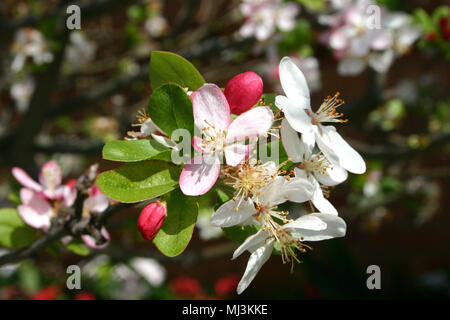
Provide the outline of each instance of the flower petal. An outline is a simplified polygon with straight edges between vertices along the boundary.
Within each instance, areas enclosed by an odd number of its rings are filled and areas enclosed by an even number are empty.
[[[205,154],[194,158],[184,166],[179,178],[180,190],[186,195],[195,196],[204,194],[212,188],[218,178],[220,171],[220,162],[218,157],[214,155],[213,156]]]
[[[219,227],[228,227],[237,225],[246,220],[252,215],[257,212],[253,203],[252,199],[246,199],[238,198],[236,201],[230,200],[225,203],[211,216],[210,221],[211,225]],[[238,210],[236,211],[236,207]]]
[[[314,175],[319,182],[324,185],[329,186],[333,186],[339,184],[343,182],[347,179],[348,175],[348,173],[346,170],[339,166],[334,164],[331,164],[326,170],[326,174],[323,174],[318,172],[314,172]]]
[[[344,220],[336,215],[327,213],[312,213],[301,217],[294,221],[283,226],[284,228],[289,230],[294,237],[301,238],[305,241],[317,241],[329,239],[337,237],[341,237],[345,236],[346,230],[346,225]],[[318,221],[317,218],[327,225],[323,230],[323,224]]]
[[[313,129],[313,125],[311,119],[306,112],[307,109],[305,102],[297,99],[296,103],[284,96],[276,96],[275,103],[278,108],[284,112],[286,118],[290,125],[295,131],[303,133],[310,133]]]
[[[291,178],[289,182],[285,177],[278,176],[260,191],[260,193],[263,199],[263,204],[272,207],[279,204],[289,201],[300,203],[304,202],[308,200],[312,199],[313,193],[313,186],[310,181],[303,177],[299,177]]]
[[[85,242],[85,244],[91,248],[96,249],[102,249],[108,246],[108,245],[110,241],[110,236],[107,230],[104,226],[102,226],[101,231],[102,236],[106,239],[106,242],[100,245],[97,245],[95,240],[92,236],[88,235],[81,235],[81,239]]]
[[[208,126],[214,126],[215,128],[224,130],[228,128],[231,118],[229,105],[224,95],[219,87],[214,84],[206,84],[197,90],[193,98],[193,109],[195,125],[201,130]]]
[[[360,58],[353,57],[349,57],[344,59],[339,62],[338,67],[338,73],[341,75],[346,76],[348,75],[352,76],[360,74],[364,69],[366,67],[366,63],[364,59]]]
[[[230,144],[235,142],[244,141],[248,139],[256,138],[265,134],[270,128],[274,120],[274,116],[272,111],[267,107],[256,107],[239,115],[237,118],[232,121],[228,129],[228,132],[226,138],[226,143]]]
[[[305,153],[305,147],[298,134],[289,124],[289,122],[284,118],[281,123],[281,140],[283,144],[285,150],[287,154],[295,164],[302,161]]]
[[[39,196],[39,194],[29,189],[22,188],[20,192],[20,196],[23,204],[18,206],[18,212],[23,221],[32,227],[38,229],[42,229],[47,230],[50,226],[53,213],[52,209],[50,205],[46,200]]]
[[[288,57],[283,57],[280,62],[279,67],[280,82],[285,93],[288,98],[293,101],[304,101],[306,105],[306,108],[310,108],[310,93],[306,79],[303,73],[293,61]]]
[[[14,167],[13,169],[12,167],[12,174],[17,181],[22,185],[27,188],[36,191],[42,191],[42,186],[40,185],[35,181],[22,169],[18,167]]]
[[[233,145],[226,146],[224,150],[226,159],[227,165],[234,166],[238,165],[240,163],[248,158],[254,146],[253,144],[246,145],[240,144],[231,144]]]
[[[192,141],[192,145],[194,149],[198,152],[202,153],[206,153],[207,151],[203,146],[203,139],[197,136],[193,136]]]
[[[271,240],[263,246],[257,249],[252,253],[250,257],[245,271],[238,285],[237,289],[237,293],[240,294],[247,288],[256,276],[261,268],[270,257],[273,250],[273,244],[275,243]]]
[[[355,150],[338,134],[333,126],[322,126],[322,134],[316,134],[316,141],[320,149],[330,161],[355,174],[363,174],[366,170],[366,166],[364,161],[360,154]]]
[[[98,194],[98,195],[88,197],[84,202],[84,210],[88,210],[90,212],[95,212],[100,213],[104,211],[108,208],[109,204],[109,199],[106,195],[102,194]]]
[[[258,232],[250,236],[235,250],[233,254],[232,259],[233,260],[240,256],[243,252],[247,251],[253,252],[257,249],[262,246],[264,242],[268,237],[268,233],[262,229],[261,228]]]
[[[57,162],[53,160],[48,162],[47,162],[43,165],[39,174],[39,181],[42,186],[46,189],[50,189],[52,190],[56,188],[57,186],[61,185],[62,179],[62,172],[61,168]]]
[[[315,188],[312,200],[313,205],[321,212],[324,213],[328,213],[338,215],[338,213],[334,206],[324,197],[322,190],[319,183],[314,179],[315,181]]]

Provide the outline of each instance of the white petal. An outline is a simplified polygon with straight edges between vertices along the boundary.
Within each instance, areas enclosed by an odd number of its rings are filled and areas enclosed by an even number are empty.
[[[283,144],[285,150],[288,156],[295,163],[302,162],[305,151],[305,147],[298,134],[289,124],[289,122],[284,118],[281,123],[281,140]]]
[[[283,111],[285,115],[287,120],[293,129],[299,132],[304,133],[308,133],[312,131],[313,125],[311,119],[307,114],[305,110],[310,110],[306,105],[304,97],[303,101],[299,100],[295,101],[295,102],[284,96],[276,96],[275,103],[278,108]]]
[[[338,134],[333,126],[322,126],[322,134],[316,134],[316,141],[320,149],[330,161],[355,174],[363,174],[366,170],[366,166],[364,161],[360,154],[355,150]]]
[[[284,225],[284,228],[288,229],[294,237],[301,238],[305,241],[317,241],[329,239],[337,237],[341,237],[345,236],[346,230],[346,225],[344,220],[336,215],[331,214],[327,213],[312,213],[301,217],[295,221]],[[316,217],[323,221],[326,225],[326,229],[316,230],[311,229],[312,226],[308,223],[309,224],[293,224],[297,221],[306,216],[311,216],[307,218],[311,220],[311,217]],[[320,227],[318,226],[315,228],[320,229]],[[307,226],[306,228],[303,226]]]
[[[323,174],[318,172],[314,172],[314,175],[319,182],[324,185],[329,186],[333,186],[339,184],[343,182],[347,179],[348,175],[348,173],[346,170],[339,166],[334,164],[330,164],[330,165],[326,170],[327,174]]]
[[[349,57],[351,58],[346,58],[340,61],[338,65],[338,73],[341,75],[345,76],[349,75],[351,76],[360,74],[364,69],[366,66],[365,60],[363,59]]]
[[[307,214],[298,218],[292,222],[290,222],[284,225],[283,228],[291,230],[292,229],[301,229],[317,231],[321,231],[326,229],[327,227],[327,223],[315,215],[311,214]]]
[[[243,276],[240,281],[237,288],[237,293],[240,294],[247,288],[256,276],[259,271],[264,264],[270,257],[273,250],[273,241],[267,242],[267,244],[253,252],[250,257],[245,271]]]
[[[211,217],[210,223],[214,226],[223,227],[228,227],[240,224],[242,222],[248,219],[249,217],[257,212],[254,206],[253,201],[249,199],[247,200],[239,198],[236,200],[238,201],[230,200],[223,204]],[[238,208],[237,212],[234,208]]]
[[[315,180],[315,188],[312,201],[313,204],[320,212],[324,213],[328,213],[337,215],[338,213],[336,209],[334,207],[324,196],[321,188],[319,183]]]
[[[309,132],[306,132],[302,133],[301,138],[306,147],[306,155],[308,158],[309,154],[310,156],[315,145],[315,133],[317,130],[317,126],[313,126],[313,131]]]
[[[278,176],[260,191],[261,196],[263,199],[263,204],[272,207],[279,204],[289,201],[300,203],[304,202],[308,200],[312,199],[313,191],[313,186],[309,180],[303,177],[299,177],[291,178],[289,182],[285,177]]]
[[[382,53],[373,53],[369,56],[368,63],[374,70],[380,73],[384,73],[388,71],[389,67],[391,66],[394,59],[394,54],[393,50],[388,50]]]
[[[269,234],[261,229],[258,232],[248,237],[234,252],[232,258],[233,260],[240,256],[243,252],[247,251],[253,252],[264,244],[264,242],[267,238]]]
[[[279,72],[280,80],[282,87],[288,98],[294,101],[298,101],[302,100],[306,102],[308,109],[310,106],[310,93],[305,76],[295,63],[288,57],[283,57],[280,62],[279,67]]]

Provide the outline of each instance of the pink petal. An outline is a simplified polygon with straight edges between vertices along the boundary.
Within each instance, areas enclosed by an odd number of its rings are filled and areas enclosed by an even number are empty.
[[[224,93],[230,106],[231,112],[238,115],[249,110],[252,107],[258,102],[263,92],[263,81],[260,76],[253,72],[246,72],[237,75],[229,81],[225,89]]]
[[[96,212],[100,213],[104,211],[108,208],[109,204],[109,198],[105,195],[101,193],[100,194],[93,196],[88,197],[84,202],[85,209],[89,211],[90,212]]]
[[[192,141],[193,148],[198,152],[205,153],[206,151],[203,147],[203,139],[197,136],[193,136]]]
[[[53,211],[49,203],[35,192],[29,189],[21,189],[20,194],[21,199],[23,204],[18,206],[18,212],[23,221],[32,227],[38,229],[42,229],[47,230],[50,226],[50,221],[53,214]]]
[[[235,119],[229,126],[227,135],[226,139],[226,143],[229,144],[240,141],[244,141],[247,139],[256,138],[265,134],[270,128],[273,122],[274,118],[272,111],[267,107],[258,107],[250,110],[242,114]]]
[[[186,195],[195,196],[204,194],[212,188],[218,178],[220,171],[220,162],[218,156],[213,155],[213,156],[204,154],[204,155],[193,158],[184,167],[180,175],[179,182],[181,191]]]
[[[25,187],[31,189],[35,191],[40,191],[42,190],[42,186],[40,185],[35,181],[22,169],[18,167],[14,167],[13,169],[12,167],[12,174],[17,181]]]
[[[246,145],[238,144],[234,144],[228,146],[224,148],[226,159],[227,164],[231,166],[235,166],[237,165],[243,161],[249,158],[251,152],[254,146],[253,144]]]
[[[86,235],[81,235],[81,239],[85,242],[85,244],[91,248],[96,249],[102,249],[109,245],[110,240],[110,236],[106,228],[103,226],[101,229],[101,233],[106,240],[107,240],[104,244],[100,245],[97,245],[95,240],[92,236]]]
[[[208,126],[214,126],[215,128],[224,130],[228,128],[230,121],[230,109],[227,100],[219,87],[214,84],[205,84],[198,90],[196,92],[192,99],[193,101],[193,108],[195,125],[201,130]]]
[[[61,185],[62,179],[62,172],[61,168],[57,162],[53,160],[44,164],[41,169],[39,176],[39,181],[42,186],[46,189],[53,189],[58,186]]]

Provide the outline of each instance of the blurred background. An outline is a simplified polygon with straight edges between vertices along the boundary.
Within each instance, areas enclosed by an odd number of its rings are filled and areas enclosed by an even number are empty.
[[[263,77],[265,93],[282,93],[277,74],[278,61],[285,55],[293,56],[305,74],[312,92],[313,109],[327,96],[339,91],[346,104],[340,108],[350,123],[338,125],[341,133],[365,158],[368,170],[364,175],[349,175],[347,182],[331,190],[330,200],[347,223],[347,237],[316,243],[291,274],[279,257],[273,256],[261,270],[252,284],[240,297],[235,294],[236,285],[245,269],[248,254],[231,262],[232,252],[238,245],[224,236],[221,231],[208,225],[210,212],[201,212],[191,243],[183,254],[173,259],[164,258],[153,244],[142,239],[136,227],[140,207],[124,209],[107,221],[112,240],[106,249],[93,250],[76,243],[68,247],[56,241],[22,262],[0,266],[0,299],[335,299],[450,298],[450,219],[448,202],[450,169],[450,99],[449,90],[450,26],[447,1],[403,0],[385,0],[377,2],[392,12],[404,12],[422,30],[418,38],[381,73],[367,67],[354,75],[342,74],[338,67],[337,54],[324,41],[329,26],[320,22],[349,1],[318,0],[276,1],[278,6],[295,5],[293,14],[280,17],[283,21],[264,34],[250,32],[243,27],[253,19],[238,0],[92,0],[88,1],[26,0],[3,0],[0,6],[0,208],[17,206],[19,185],[11,176],[11,168],[18,165],[36,178],[42,163],[54,158],[62,167],[65,181],[78,176],[91,164],[100,163],[100,172],[118,165],[101,159],[101,150],[106,141],[123,138],[136,122],[136,113],[147,106],[150,94],[148,64],[151,50],[174,51],[192,62],[208,82],[224,87],[231,78],[240,72],[253,71]],[[67,290],[67,266],[77,264],[82,270],[82,290]],[[81,9],[81,30],[66,29],[67,6],[76,3]],[[381,270],[381,290],[368,290],[366,268],[377,264]],[[2,226],[0,222],[0,256],[20,246],[6,244],[1,238]],[[43,236],[43,231],[33,231],[31,241]],[[262,15],[264,22],[271,18]]]

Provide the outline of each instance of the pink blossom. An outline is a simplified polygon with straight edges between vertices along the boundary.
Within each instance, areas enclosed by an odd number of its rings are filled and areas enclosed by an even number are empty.
[[[193,158],[184,167],[179,179],[181,191],[187,195],[200,195],[206,193],[215,183],[219,175],[221,166],[220,159],[224,153],[227,165],[234,166],[249,157],[253,145],[236,144],[235,142],[242,142],[248,139],[253,140],[266,133],[270,128],[274,119],[272,111],[267,107],[256,107],[240,115],[232,123],[229,105],[225,96],[219,87],[214,84],[205,84],[193,96],[194,123],[201,131],[204,138],[193,136],[193,145],[195,150],[203,154]]]
[[[12,174],[21,185],[40,194],[45,198],[49,200],[63,200],[66,206],[70,206],[73,202],[74,198],[70,188],[66,185],[62,185],[62,171],[57,162],[52,160],[44,164],[41,169],[39,175],[39,183],[32,179],[23,169],[16,167],[12,168]]]

